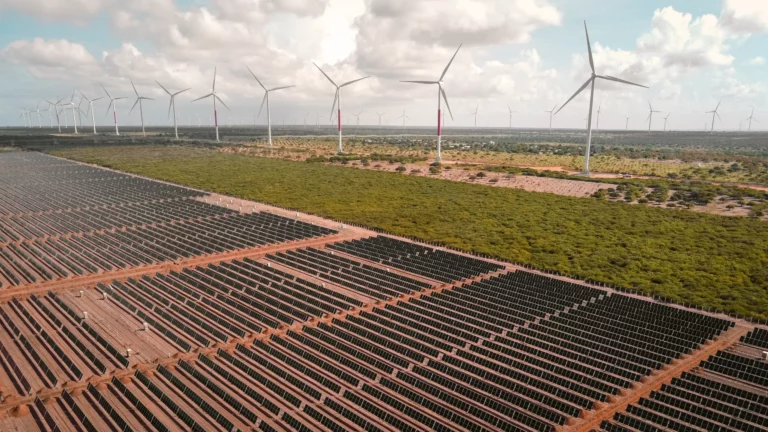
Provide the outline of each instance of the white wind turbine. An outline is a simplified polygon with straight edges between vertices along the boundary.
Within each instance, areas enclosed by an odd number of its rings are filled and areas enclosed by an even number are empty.
[[[751,124],[753,120],[759,123],[759,121],[758,120],[754,118],[753,113],[754,115],[754,107],[749,117],[746,119],[744,119],[749,121],[748,130],[749,131],[751,131]]]
[[[157,84],[170,96],[170,100],[168,114],[170,116],[172,110],[173,118],[173,122],[175,134],[175,139],[179,140],[178,132],[177,117],[175,107],[175,97],[180,94],[191,89],[188,88],[174,93],[169,92],[163,85],[156,81]],[[191,125],[191,118],[190,120],[190,127]]]
[[[651,133],[652,119],[652,114],[655,113],[659,113],[662,111],[657,111],[653,110],[653,109],[650,102],[649,103],[649,115],[647,119],[649,123],[648,124],[648,133]]]
[[[472,113],[469,115],[474,117],[474,127],[476,130],[477,126],[477,118],[479,107],[479,105],[477,105],[476,108],[476,110]]]
[[[628,124],[630,117],[628,116],[624,116],[626,117],[625,130],[625,131],[628,130]]]
[[[78,135],[77,126],[77,117],[76,108],[74,102],[74,97],[76,89],[75,91],[74,89],[69,103],[65,104],[70,106],[72,110],[73,118],[74,133]]]
[[[396,119],[402,119],[403,121],[403,130],[405,130],[406,124],[406,120],[410,120],[410,118],[406,115],[405,110],[403,110],[403,114],[399,117]]]
[[[40,101],[38,101],[36,107],[36,109],[32,111],[36,112],[38,120],[38,128],[42,128],[41,118],[40,113],[41,111],[39,107]],[[30,119],[30,123],[31,125],[31,121]]]
[[[512,114],[517,112],[515,111],[513,111],[509,105],[507,105],[509,112],[509,129],[512,129]]]
[[[443,71],[440,77],[437,81],[400,81],[411,83],[437,85],[438,87],[438,102],[437,135],[437,151],[436,162],[441,162],[442,157],[441,154],[441,141],[442,129],[444,122],[441,111],[441,101],[444,100],[447,108],[452,119],[453,119],[452,113],[448,101],[447,96],[443,88],[443,80],[449,68],[463,44],[460,44],[456,51]]]
[[[379,117],[379,123],[378,123],[380,127],[382,124],[382,116],[386,114],[384,113],[377,113],[377,114]]]
[[[666,132],[667,123],[668,119],[671,114],[671,112],[665,117],[664,118],[664,131]]]
[[[588,86],[591,84],[590,99],[588,115],[589,120],[587,124],[587,140],[585,160],[585,168],[583,174],[587,176],[589,175],[589,161],[591,146],[592,129],[591,124],[594,96],[595,83],[598,78],[606,80],[635,86],[647,88],[647,87],[610,76],[596,75],[595,68],[586,23],[584,21],[585,32],[588,48],[589,62],[591,70],[591,76],[561,108],[557,112],[561,111],[569,102],[579,94]]]
[[[213,114],[215,125],[216,142],[220,142],[219,136],[218,117],[216,106],[216,102],[217,100],[229,110],[227,106],[219,97],[216,93],[215,87],[216,85],[216,76],[217,70],[215,67],[214,71],[214,75],[212,87],[212,92],[206,95],[196,99],[191,102],[197,101],[211,97],[213,101]]]
[[[47,100],[46,101],[49,105],[49,110],[51,106],[52,107],[56,115],[58,130],[59,133],[61,133],[61,127],[59,113],[58,107],[63,99],[58,99],[58,97],[57,96],[57,100],[55,103]]]
[[[142,100],[153,100],[152,98],[144,97],[140,96],[132,80],[130,80],[132,86],[137,97],[136,101],[129,112],[129,116],[138,103],[140,110],[140,117],[142,128],[142,132],[143,136],[146,136],[143,115],[143,111]]]
[[[81,92],[80,92],[82,97],[89,102],[89,107],[86,116],[87,118],[88,113],[90,113],[92,118],[92,119],[93,132],[95,136],[97,134],[96,130],[95,117],[95,113],[93,107],[93,102],[97,101],[103,98],[104,97],[99,97],[92,100],[87,97]]]
[[[721,119],[718,112],[717,112],[721,103],[721,101],[719,101],[716,107],[713,111],[706,112],[704,112],[708,114],[711,113],[712,115],[712,119],[711,128],[710,132],[713,132],[714,128],[715,121],[715,117],[716,115],[718,119]]]
[[[269,147],[273,146],[271,130],[271,111],[269,101],[269,93],[275,91],[295,87],[295,85],[276,87],[271,89],[267,89],[251,70],[248,66],[246,66],[249,71],[263,89],[265,92],[257,118],[261,116],[260,115],[265,103],[267,107],[268,134]]]
[[[549,113],[549,133],[553,132],[552,131],[552,125],[553,117],[556,113],[555,111],[557,107],[557,104],[554,105],[552,110],[545,110],[546,113]]]
[[[359,126],[360,124],[360,116],[362,113],[362,111],[361,110],[358,114],[354,114],[352,115],[356,117],[356,126]]]
[[[596,132],[600,131],[599,130],[599,124],[601,109],[601,103],[600,103],[597,111],[596,126]]]
[[[105,115],[109,113],[110,108],[112,108],[116,134],[119,136],[119,132],[118,121],[116,111],[116,101],[127,98],[125,97],[121,97],[113,98],[108,92],[103,85],[101,85],[107,96],[110,100],[110,103],[106,111]]]
[[[21,108],[21,112],[20,117],[22,117],[24,122],[24,127],[27,128],[29,127],[28,122],[27,110],[23,108]]]
[[[337,118],[338,126],[338,133],[339,137],[338,148],[338,153],[343,153],[342,140],[342,127],[341,104],[341,88],[352,84],[357,82],[368,78],[369,76],[364,77],[344,83],[341,85],[337,85],[317,64],[313,63],[320,71],[336,88],[334,100],[332,107],[332,111],[331,118],[333,117],[333,112],[336,107],[338,102]]]

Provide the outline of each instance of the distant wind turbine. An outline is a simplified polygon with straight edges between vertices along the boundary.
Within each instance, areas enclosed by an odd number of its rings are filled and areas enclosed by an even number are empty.
[[[647,119],[648,121],[648,133],[651,133],[652,121],[652,114],[655,113],[659,113],[662,111],[654,111],[652,107],[650,101],[649,102],[649,115]]]
[[[74,99],[75,91],[77,90],[73,90],[73,92],[70,101],[67,105],[70,105],[71,109],[72,109],[74,133],[78,135],[77,124],[77,117],[76,108],[74,103]]]
[[[758,120],[754,118],[753,113],[754,115],[754,107],[749,117],[745,120],[749,120],[748,131],[751,131],[751,124],[753,120],[759,123],[759,121]]]
[[[624,116],[626,117],[625,130],[625,131],[628,130],[628,124],[630,117],[628,116]]]
[[[600,131],[599,130],[599,124],[601,109],[601,103],[600,103],[597,111],[596,126],[596,132]]]
[[[111,109],[112,107],[115,126],[116,135],[119,135],[119,131],[118,122],[116,111],[116,101],[121,99],[125,99],[127,97],[122,97],[114,98],[107,92],[103,85],[102,86],[102,87],[110,101],[110,103],[106,111],[105,115],[108,114],[110,107]]]
[[[667,113],[669,114],[665,117],[664,118],[664,131],[666,132],[667,123],[668,119],[671,114],[672,113]]]
[[[456,56],[462,45],[460,44],[456,51],[443,71],[440,77],[437,81],[400,81],[403,82],[432,85],[436,84],[438,87],[438,94],[437,139],[437,151],[436,162],[441,162],[442,157],[441,154],[441,142],[442,128],[444,124],[444,117],[442,117],[441,106],[441,101],[444,100],[452,120],[453,118],[446,94],[443,88],[443,80],[448,70]]]
[[[474,116],[474,127],[476,130],[477,126],[477,117],[479,108],[479,104],[478,106],[477,104],[476,109],[472,114],[471,112],[470,116]]]
[[[133,106],[129,112],[129,116],[138,103],[140,110],[140,117],[142,128],[142,132],[143,136],[146,136],[143,115],[143,111],[142,100],[154,100],[150,98],[140,96],[132,80],[130,80],[132,86],[137,97],[136,101]]]
[[[86,116],[87,118],[88,113],[90,113],[92,118],[93,134],[95,135],[97,134],[96,130],[95,117],[95,113],[93,107],[93,102],[97,101],[103,98],[104,97],[99,97],[94,99],[90,99],[83,94],[84,93],[80,92],[82,97],[86,100],[88,101],[89,105],[88,112],[87,110]]]
[[[206,95],[196,99],[191,102],[197,101],[211,97],[213,101],[213,115],[215,124],[215,128],[216,142],[220,142],[219,136],[218,117],[216,106],[217,99],[223,106],[229,110],[227,106],[220,98],[217,94],[215,89],[216,85],[216,76],[217,70],[215,66],[212,88],[212,92]]]
[[[594,98],[594,93],[595,83],[598,78],[601,79],[640,87],[647,88],[647,87],[617,78],[605,75],[605,76],[596,74],[586,22],[584,22],[585,32],[588,49],[589,61],[591,72],[591,76],[561,108],[557,112],[563,109],[567,104],[587,87],[591,84],[590,98],[588,120],[587,141],[585,159],[585,166],[583,174],[589,177],[589,160],[590,156],[592,132],[591,127],[591,122]]]
[[[379,123],[378,123],[380,127],[382,124],[382,116],[386,114],[384,113],[377,113],[377,114],[379,117]]]
[[[406,124],[406,119],[409,120],[411,119],[406,115],[405,110],[403,110],[403,114],[399,117],[396,119],[402,119],[403,121],[403,130],[405,130]]]
[[[365,79],[369,78],[369,76],[362,77],[339,85],[336,84],[317,64],[313,63],[316,67],[328,80],[336,89],[331,112],[331,119],[333,116],[334,109],[338,106],[337,114],[338,134],[339,139],[337,153],[343,153],[342,136],[342,127],[341,104],[341,89],[344,87]]]
[[[58,130],[59,133],[61,133],[61,127],[59,113],[58,107],[62,100],[63,99],[58,99],[58,95],[57,97],[57,101],[55,103],[47,100],[46,101],[49,105],[49,110],[51,106],[52,107],[56,115]]]
[[[546,110],[544,111],[550,114],[549,119],[549,133],[553,132],[552,131],[552,123],[553,117],[556,113],[555,111],[557,107],[557,104],[554,105],[552,110]]]
[[[254,78],[259,84],[265,92],[257,118],[261,116],[260,115],[265,103],[267,107],[268,137],[269,147],[273,146],[271,130],[271,111],[269,101],[269,96],[270,92],[279,90],[284,89],[295,87],[294,85],[285,86],[267,89],[250,69],[247,65],[246,67]]]
[[[711,128],[710,132],[713,132],[714,128],[715,118],[716,115],[718,119],[721,119],[718,112],[717,112],[721,103],[721,100],[717,105],[715,109],[711,111],[704,113],[711,113],[712,115],[712,119]]]
[[[163,85],[156,81],[157,84],[170,96],[170,100],[168,114],[170,116],[172,110],[173,118],[173,122],[175,134],[175,139],[179,140],[178,132],[177,117],[175,107],[175,97],[184,92],[190,90],[189,88],[179,91],[175,93],[172,93],[166,89]],[[191,117],[189,121],[191,127]]]
[[[356,117],[356,125],[359,126],[360,124],[360,116],[362,113],[362,111],[361,110],[358,114],[354,114],[352,115]]]
[[[509,129],[512,129],[512,114],[517,112],[515,111],[513,111],[509,105],[507,105],[509,112]]]

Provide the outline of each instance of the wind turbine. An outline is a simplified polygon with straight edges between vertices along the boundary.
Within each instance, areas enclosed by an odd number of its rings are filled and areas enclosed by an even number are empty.
[[[58,107],[62,100],[63,99],[59,99],[54,103],[47,100],[46,101],[49,105],[49,107],[53,107],[54,111],[56,114],[57,124],[58,128],[58,132],[61,133],[61,127],[59,114]]]
[[[406,119],[409,120],[411,119],[406,115],[405,110],[403,110],[403,114],[399,117],[396,119],[403,119],[403,130],[405,130],[406,123]]]
[[[628,130],[628,124],[630,117],[628,116],[624,116],[626,117],[625,130],[625,131]]]
[[[591,69],[591,76],[576,92],[558,111],[562,110],[567,104],[587,87],[591,84],[589,110],[588,119],[589,117],[588,126],[587,139],[584,175],[589,176],[589,161],[591,146],[591,141],[592,135],[591,124],[594,96],[595,83],[598,78],[610,81],[647,88],[647,87],[610,76],[596,75],[594,64],[586,23],[584,21],[585,32],[588,49],[590,67]]]
[[[303,117],[304,123],[304,128],[307,129],[307,117],[309,114],[310,113],[305,113]]]
[[[444,100],[447,108],[452,119],[453,119],[452,113],[448,101],[447,96],[443,88],[443,80],[449,68],[463,44],[460,44],[456,51],[443,71],[440,77],[437,81],[400,81],[404,82],[422,84],[436,84],[438,87],[438,106],[437,129],[437,151],[436,162],[440,163],[442,158],[441,153],[441,139],[442,127],[444,123],[442,119],[441,106],[441,100]]]
[[[667,122],[668,118],[671,114],[672,113],[667,113],[669,114],[665,117],[664,118],[664,130],[666,133]]]
[[[70,101],[67,105],[70,105],[72,110],[73,118],[74,133],[78,135],[77,126],[77,117],[76,108],[74,103],[74,99],[75,91],[77,90],[73,90],[73,92]]]
[[[116,110],[116,101],[127,98],[123,97],[114,98],[110,95],[102,84],[102,88],[105,92],[107,96],[110,100],[110,103],[106,111],[105,115],[108,114],[110,108],[112,108],[116,134],[119,136],[119,130],[117,117]]]
[[[549,123],[549,133],[553,132],[552,131],[552,125],[553,115],[556,114],[555,109],[557,108],[557,104],[554,105],[552,110],[546,110],[544,111],[550,114]]]
[[[599,130],[599,124],[601,109],[601,103],[600,103],[597,111],[596,126],[596,134]]]
[[[360,122],[360,116],[362,113],[362,111],[361,111],[357,114],[353,114],[356,118],[356,125],[359,126]]]
[[[477,126],[477,116],[479,108],[479,104],[478,106],[477,104],[476,109],[472,114],[471,112],[470,116],[474,116],[474,127],[476,130]]]
[[[650,101],[649,102],[649,115],[647,119],[649,123],[648,129],[648,133],[651,133],[652,119],[652,114],[655,113],[659,113],[662,111],[654,111],[652,107]]]
[[[213,113],[215,125],[216,142],[220,142],[219,136],[218,117],[216,106],[216,102],[217,100],[229,110],[225,103],[220,99],[215,90],[217,69],[215,67],[214,71],[214,75],[212,87],[212,92],[206,95],[196,99],[191,102],[193,102],[211,97],[213,101]]]
[[[714,128],[715,118],[716,115],[718,119],[721,119],[718,112],[716,111],[718,110],[721,103],[721,101],[717,104],[716,108],[712,111],[706,112],[704,113],[712,113],[712,117],[713,119],[711,124],[711,128],[710,132],[712,133]]]
[[[508,105],[507,105],[509,112],[509,129],[512,129],[512,114],[517,112],[510,109],[512,108]]]
[[[38,101],[36,107],[36,109],[32,111],[37,113],[38,123],[38,127],[41,128],[42,128],[41,124],[41,120],[40,113],[41,111],[39,107],[40,101]],[[31,123],[31,118],[30,120],[30,125]]]
[[[385,115],[385,113],[377,113],[377,114],[379,117],[379,126],[383,125],[382,124],[382,120],[381,120],[383,115]]]
[[[759,123],[759,121],[758,120],[754,118],[753,113],[754,115],[754,107],[749,117],[746,119],[744,119],[749,121],[748,130],[749,131],[751,131],[751,124],[753,120]]]
[[[175,134],[175,139],[177,140],[179,139],[178,132],[177,118],[176,114],[175,105],[175,97],[180,94],[191,89],[188,88],[174,93],[169,92],[164,86],[157,81],[155,82],[170,96],[170,100],[168,114],[170,116],[172,110],[173,118],[173,122]],[[191,118],[190,120],[190,127],[191,125]]]
[[[267,110],[268,130],[268,135],[269,147],[273,146],[272,140],[271,127],[271,111],[269,103],[269,93],[273,91],[295,87],[294,85],[285,86],[267,89],[250,69],[248,66],[246,66],[249,71],[263,89],[265,92],[261,105],[258,116],[259,117],[266,101]]]
[[[138,103],[140,110],[140,116],[142,128],[142,132],[143,136],[146,136],[144,124],[142,100],[154,100],[147,97],[143,97],[139,95],[134,83],[130,80],[132,86],[137,97],[136,101],[129,112],[129,116]]]
[[[27,110],[23,108],[21,108],[21,112],[20,117],[22,117],[24,122],[24,127],[27,128],[28,128]]]
[[[341,88],[350,85],[354,83],[365,79],[369,77],[369,76],[364,77],[344,83],[341,85],[337,85],[317,64],[313,63],[320,71],[336,88],[334,100],[332,107],[332,112],[331,117],[333,116],[333,112],[336,107],[338,102],[337,120],[338,124],[339,143],[338,144],[338,153],[343,153],[342,140],[342,127],[341,104]]]

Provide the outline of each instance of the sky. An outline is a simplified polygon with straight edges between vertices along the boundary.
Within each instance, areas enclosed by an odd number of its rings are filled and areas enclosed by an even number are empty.
[[[561,105],[590,77],[584,22],[588,26],[596,72],[644,85],[649,89],[599,81],[595,91],[595,121],[600,107],[600,129],[623,129],[629,116],[629,129],[648,129],[649,102],[656,111],[652,128],[661,130],[666,116],[669,130],[702,130],[721,100],[716,130],[739,130],[754,109],[753,131],[768,127],[768,0],[467,0],[95,0],[0,0],[0,125],[22,125],[21,109],[45,109],[56,98],[81,104],[81,92],[90,99],[105,97],[93,103],[98,126],[113,124],[103,86],[113,97],[127,97],[116,104],[120,125],[139,125],[139,108],[129,113],[136,99],[131,80],[141,96],[154,99],[143,102],[145,123],[168,125],[169,98],[156,82],[173,92],[190,88],[176,98],[179,124],[208,124],[213,110],[211,99],[191,101],[210,93],[215,69],[217,74],[216,91],[227,107],[218,106],[221,124],[265,124],[265,111],[257,118],[264,93],[246,66],[269,88],[296,85],[270,94],[273,124],[329,124],[335,89],[314,65],[314,61],[338,84],[365,76],[371,77],[341,90],[344,123],[359,124],[381,124],[401,126],[404,111],[411,126],[436,125],[437,87],[399,82],[403,80],[437,80],[461,43],[461,47],[443,81],[452,116],[446,120],[446,126],[473,126],[472,112],[478,109],[477,127],[515,127],[547,127],[552,106]],[[554,117],[554,127],[585,128],[589,96],[585,90]],[[48,111],[40,114],[43,124],[51,122]]]

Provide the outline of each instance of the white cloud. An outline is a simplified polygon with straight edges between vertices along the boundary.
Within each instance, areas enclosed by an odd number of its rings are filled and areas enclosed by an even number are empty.
[[[721,16],[721,20],[724,27],[733,32],[738,33],[759,33],[768,32],[768,2],[761,0],[725,0],[724,7]]]
[[[766,63],[766,59],[760,55],[749,60],[748,64],[754,66],[758,66],[765,65]]]
[[[18,12],[50,21],[69,21],[82,24],[109,6],[115,3],[115,0],[0,0],[0,11],[9,10]]]
[[[30,41],[22,40],[13,42],[0,51],[0,57],[14,64],[27,66],[34,76],[45,79],[61,79],[69,81],[85,74],[93,73],[99,69],[98,61],[91,55],[83,45],[63,40],[45,40],[38,37]]]

